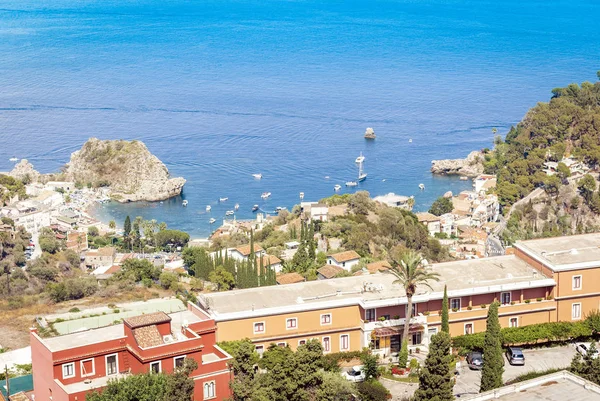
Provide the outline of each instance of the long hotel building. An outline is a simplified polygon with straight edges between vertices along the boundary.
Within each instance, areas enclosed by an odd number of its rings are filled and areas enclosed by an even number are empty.
[[[494,301],[500,302],[499,316],[502,327],[521,326],[547,322],[581,320],[589,312],[600,307],[600,234],[582,235],[517,242],[514,247],[514,254],[484,259],[466,260],[435,264],[427,267],[440,274],[440,281],[430,281],[431,289],[421,285],[413,299],[414,317],[410,323],[409,345],[413,348],[426,347],[431,336],[440,330],[441,321],[440,315],[444,285],[448,287],[450,332],[454,336],[484,331],[487,308]],[[390,272],[368,275],[207,294],[200,296],[200,305],[217,324],[217,341],[226,341],[250,338],[260,354],[272,343],[289,346],[294,349],[305,341],[315,338],[322,342],[325,352],[351,351],[369,347],[384,355],[399,351],[401,335],[405,322],[406,295],[401,285],[393,283],[395,278]]]

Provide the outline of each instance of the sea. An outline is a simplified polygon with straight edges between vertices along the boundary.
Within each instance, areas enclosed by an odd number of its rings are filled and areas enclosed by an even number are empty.
[[[596,71],[600,69],[600,3],[596,0],[374,0],[363,1],[179,0],[0,0],[0,172],[12,169],[11,157],[26,158],[41,172],[57,172],[88,138],[140,140],[167,166],[171,174],[188,180],[181,196],[163,202],[101,205],[91,210],[100,220],[122,223],[127,214],[166,222],[169,227],[189,232],[194,237],[206,237],[238,202],[237,219],[253,219],[252,206],[257,203],[264,212],[273,212],[277,206],[292,208],[303,191],[305,201],[315,201],[334,194],[334,185],[342,184],[341,194],[364,189],[374,196],[392,192],[415,197],[415,211],[427,210],[434,199],[448,191],[458,192],[470,188],[472,182],[430,174],[431,160],[464,157],[471,151],[493,146],[493,127],[503,136],[536,102],[549,100],[552,88],[586,80],[597,81]],[[345,188],[344,183],[357,178],[358,170],[354,160],[362,151],[367,179],[355,188]],[[369,142],[362,137],[367,127],[373,127],[378,139]],[[267,201],[260,199],[263,192],[273,193]],[[264,176],[260,181],[251,176],[259,172]]]

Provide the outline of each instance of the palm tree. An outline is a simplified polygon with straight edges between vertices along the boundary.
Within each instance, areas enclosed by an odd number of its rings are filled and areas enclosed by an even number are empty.
[[[417,290],[417,286],[425,286],[431,289],[433,288],[427,282],[431,280],[439,281],[439,274],[425,269],[422,256],[417,252],[410,250],[402,255],[400,263],[394,261],[394,268],[389,271],[398,278],[392,283],[397,283],[402,285],[405,291],[408,300],[402,342],[406,341],[408,337],[410,321],[412,318],[412,299]]]
[[[109,223],[109,228],[114,230],[116,228],[116,224],[115,220],[111,220]]]

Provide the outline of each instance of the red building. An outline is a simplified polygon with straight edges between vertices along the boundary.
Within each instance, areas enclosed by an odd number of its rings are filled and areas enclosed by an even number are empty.
[[[170,373],[187,358],[195,359],[199,367],[191,375],[195,383],[194,400],[224,400],[231,396],[229,384],[231,374],[228,365],[232,357],[216,345],[216,326],[214,320],[190,302],[186,311],[167,314],[160,312],[127,318],[120,324],[49,338],[41,338],[33,328],[30,334],[35,401],[85,401],[86,392],[103,388],[109,380],[152,371]]]

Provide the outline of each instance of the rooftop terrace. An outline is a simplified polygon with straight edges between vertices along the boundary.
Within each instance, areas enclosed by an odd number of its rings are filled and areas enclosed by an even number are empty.
[[[303,310],[320,309],[325,301],[329,307],[357,304],[371,307],[393,305],[406,302],[404,289],[398,284],[393,284],[395,277],[389,273],[305,282],[281,286],[272,286],[200,295],[200,301],[218,321],[280,312],[281,308]],[[432,265],[432,270],[440,273],[440,281],[430,281],[433,292],[421,285],[414,299],[418,302],[442,298],[444,284],[448,285],[449,295],[457,296],[531,287],[554,286],[554,281],[542,275],[525,262],[513,255],[499,257],[451,262]]]
[[[517,241],[515,247],[541,262],[556,271],[566,270],[578,268],[595,267],[600,266],[600,233],[578,235],[561,237],[539,239],[524,241]]]

